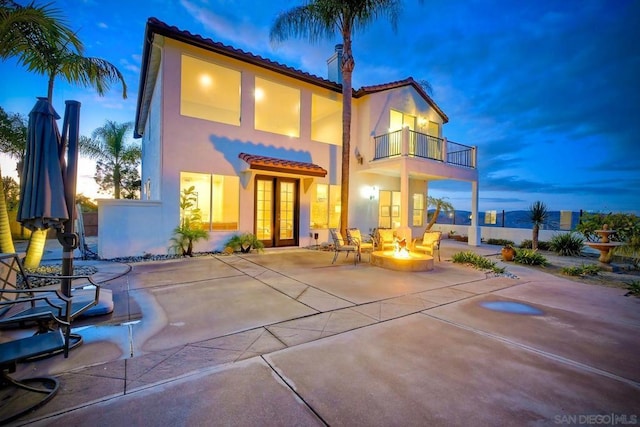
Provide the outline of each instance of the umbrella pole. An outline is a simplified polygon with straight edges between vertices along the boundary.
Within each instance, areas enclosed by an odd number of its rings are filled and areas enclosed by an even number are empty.
[[[67,143],[67,165],[63,172],[63,178],[65,190],[65,199],[69,215],[69,219],[63,223],[64,232],[58,231],[58,239],[63,246],[62,269],[62,276],[73,276],[73,252],[78,246],[78,237],[75,231],[74,223],[75,217],[75,202],[78,156],[79,126],[80,101],[68,101],[65,101],[65,113],[62,132],[63,146]],[[69,297],[71,296],[71,279],[63,279],[61,285],[61,290],[63,294]]]

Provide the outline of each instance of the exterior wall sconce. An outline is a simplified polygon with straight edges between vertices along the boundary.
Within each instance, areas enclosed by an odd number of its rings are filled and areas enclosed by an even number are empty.
[[[372,186],[369,193],[369,200],[374,200],[377,194],[377,188],[374,186]]]

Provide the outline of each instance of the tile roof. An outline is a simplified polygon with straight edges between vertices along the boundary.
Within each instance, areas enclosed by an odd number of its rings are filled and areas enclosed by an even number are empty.
[[[448,117],[438,106],[426,92],[420,84],[411,77],[403,80],[381,84],[378,85],[364,86],[354,92],[354,97],[358,98],[366,95],[386,90],[393,89],[404,86],[413,86],[418,93],[441,115],[444,120],[444,124],[448,122]]]
[[[241,153],[237,156],[250,165],[250,169],[290,173],[312,176],[325,177],[327,173],[325,169],[313,163],[301,162],[258,155],[254,155],[246,153]]]
[[[134,130],[134,137],[141,137],[141,129],[137,126],[144,125],[144,122],[140,123],[141,115],[144,114],[143,103],[148,102],[151,95],[144,93],[148,83],[147,78],[153,43],[153,35],[156,34],[248,63],[259,66],[302,81],[337,92],[342,92],[342,85],[337,83],[251,53],[203,37],[167,24],[154,17],[148,19],[145,32],[137,109]],[[366,86],[352,92],[355,99],[369,94],[404,86],[412,86],[442,117],[446,124],[449,119],[431,98],[413,78],[409,77],[408,79],[389,83],[371,86]],[[148,91],[152,93],[152,88]]]

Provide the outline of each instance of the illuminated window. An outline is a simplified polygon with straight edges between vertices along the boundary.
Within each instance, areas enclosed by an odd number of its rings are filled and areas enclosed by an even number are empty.
[[[397,130],[401,130],[402,128],[407,127],[411,130],[415,130],[416,117],[412,115],[407,114],[394,110],[390,110],[390,122],[389,131],[392,132]]]
[[[428,124],[427,130],[427,134],[431,136],[438,137],[440,136],[440,126],[439,124],[435,122],[429,121]]]
[[[488,225],[495,225],[497,221],[497,211],[493,210],[494,211],[486,211],[485,214],[485,218],[484,223]]]
[[[292,137],[299,137],[300,133],[300,90],[296,89],[261,78],[256,76],[255,81],[255,129],[275,133]]]
[[[312,140],[337,145],[342,145],[342,106],[341,102],[325,97],[314,94],[312,95],[311,122],[311,136]]]
[[[182,55],[181,76],[180,114],[186,116],[239,126],[241,113],[240,99],[241,73],[237,71],[188,56]]]
[[[341,201],[340,185],[317,184],[312,188],[311,211],[311,215],[310,228],[314,229],[331,228],[338,228],[340,222],[341,206],[340,199]]]
[[[395,228],[399,227],[401,214],[400,209],[401,197],[401,193],[397,191],[381,190],[379,192],[379,213],[378,226],[381,228]]]
[[[412,222],[412,226],[422,226],[424,218],[424,195],[420,193],[413,193],[413,209]]]
[[[229,176],[205,174],[185,172],[181,172],[180,177],[180,189],[181,193],[193,185],[195,188],[195,206],[200,212],[203,228],[207,230],[237,230],[239,219],[239,178],[235,176]]]

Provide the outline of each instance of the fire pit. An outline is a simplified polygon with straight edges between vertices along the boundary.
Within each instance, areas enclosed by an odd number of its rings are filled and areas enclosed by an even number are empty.
[[[432,270],[434,266],[434,261],[432,256],[415,252],[410,252],[407,248],[406,242],[404,239],[395,242],[394,249],[387,251],[374,251],[371,255],[371,264],[384,268],[397,271],[406,271],[411,272]]]

